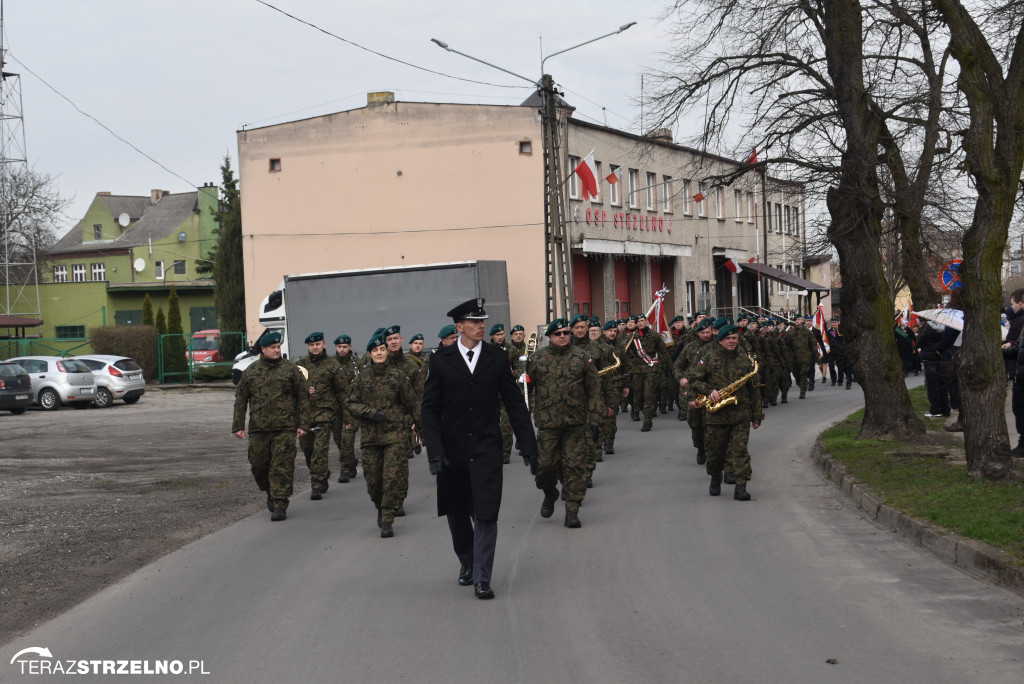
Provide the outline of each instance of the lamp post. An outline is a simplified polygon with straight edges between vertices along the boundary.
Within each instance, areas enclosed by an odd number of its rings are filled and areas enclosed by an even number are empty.
[[[549,321],[561,316],[569,317],[572,307],[572,292],[571,265],[560,170],[558,119],[554,81],[550,75],[543,73],[546,60],[555,56],[622,32],[637,23],[630,22],[622,25],[616,30],[550,54],[541,59],[541,80],[534,80],[452,48],[447,43],[435,38],[430,40],[441,48],[529,82],[536,87],[542,96],[542,144],[545,168],[545,254],[546,276],[546,314]]]

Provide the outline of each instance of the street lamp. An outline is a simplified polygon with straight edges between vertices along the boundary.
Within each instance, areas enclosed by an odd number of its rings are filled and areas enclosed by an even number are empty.
[[[571,263],[569,259],[568,237],[566,232],[559,166],[559,140],[554,82],[551,76],[543,73],[546,59],[623,32],[637,23],[630,22],[620,26],[617,30],[550,54],[541,60],[541,80],[534,80],[452,48],[447,43],[435,38],[430,39],[439,47],[531,83],[541,93],[543,100],[542,112],[543,150],[545,169],[545,244],[547,316],[549,321],[561,316],[568,316],[571,310],[572,294]]]

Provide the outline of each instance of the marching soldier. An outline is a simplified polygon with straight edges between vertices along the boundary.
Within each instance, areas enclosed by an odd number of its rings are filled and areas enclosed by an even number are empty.
[[[718,332],[718,344],[711,346],[699,361],[690,381],[690,396],[705,395],[708,408],[722,400],[720,391],[732,386],[731,396],[737,400],[735,404],[722,406],[716,412],[705,408],[705,446],[708,458],[706,466],[711,479],[709,490],[711,496],[720,496],[723,470],[728,462],[735,479],[734,499],[741,501],[751,500],[745,486],[752,476],[748,449],[749,429],[757,429],[763,420],[760,397],[752,383],[753,365],[750,359],[738,352],[739,337],[737,325],[725,325]],[[742,383],[737,388],[733,383]]]
[[[410,425],[419,423],[420,400],[405,372],[396,364],[388,363],[389,352],[383,335],[375,335],[366,345],[371,364],[354,380],[347,403],[350,414],[361,418],[363,469],[368,493],[377,510],[377,520],[381,538],[394,537],[393,522],[408,490],[408,458]]]
[[[410,339],[409,348],[409,356],[419,363],[422,371],[424,365],[426,356],[423,351],[424,345],[424,338],[422,334],[416,334]]]
[[[384,337],[388,352],[388,363],[401,370],[407,378],[413,390],[418,407],[422,397],[424,377],[422,364],[413,358],[405,354],[402,347],[404,339],[399,325],[394,325],[383,329],[381,333]],[[408,443],[407,457],[411,459],[415,456],[416,422],[410,413],[409,418],[408,429],[405,433]],[[405,516],[404,502],[408,492],[408,469],[406,468],[402,482],[401,497],[396,516],[401,517]]]
[[[295,363],[306,370],[309,390],[310,420],[311,428],[307,434],[298,439],[305,457],[311,480],[311,500],[320,500],[329,487],[330,474],[328,460],[332,424],[340,412],[340,402],[346,398],[347,383],[343,380],[340,366],[327,355],[323,332],[313,332],[305,340],[309,354]]]
[[[616,345],[618,334],[618,322],[613,320],[606,323],[603,327],[603,335],[601,342],[606,345],[613,358],[618,363],[619,368],[607,374],[607,380],[611,386],[612,396],[619,398],[615,401],[623,401],[628,390],[624,388],[621,359],[624,354]],[[605,415],[602,420],[601,427],[601,440],[605,454],[614,454],[614,443],[617,432],[617,414],[615,410],[616,404],[612,404],[613,411],[611,415]]]
[[[600,393],[602,404],[602,416],[615,416],[614,408],[620,397],[613,389],[608,372],[601,376],[600,371],[614,367],[614,359],[608,349],[589,336],[589,332],[593,325],[593,320],[584,314],[578,314],[571,320],[572,344],[585,352],[589,361],[599,370],[600,386]],[[603,459],[601,455],[602,448],[599,431],[600,420],[593,422],[594,429],[588,429],[587,435],[590,440],[587,456],[584,463],[586,470],[585,484],[587,488],[593,487],[592,478],[597,462]]]
[[[808,377],[817,358],[817,343],[812,332],[804,326],[805,318],[798,314],[793,320],[793,326],[787,334],[785,338],[792,352],[792,373],[799,384],[800,390],[800,399],[805,399],[808,386]]]
[[[535,485],[545,493],[540,512],[543,518],[551,518],[558,495],[559,481],[566,493],[564,526],[571,528],[580,528],[578,512],[586,491],[586,464],[588,441],[585,433],[600,421],[603,407],[600,392],[600,381],[597,370],[582,349],[569,343],[571,334],[568,321],[560,317],[549,324],[545,332],[550,344],[536,352],[529,361],[527,371],[530,381],[531,405],[538,430],[539,460]]]
[[[685,347],[673,367],[673,372],[682,392],[687,393],[689,377],[696,369],[697,363],[711,341],[714,333],[711,319],[705,317],[695,325],[696,331],[696,339]],[[697,463],[703,465],[706,461],[706,452],[704,442],[704,411],[691,405],[687,413],[687,422],[690,428],[692,442],[697,451],[696,457]]]
[[[307,385],[297,365],[281,358],[281,333],[268,331],[256,342],[261,348],[260,358],[246,369],[237,387],[233,414],[232,433],[240,439],[246,438],[245,421],[247,409],[249,414],[248,435],[249,440],[248,455],[252,473],[260,490],[267,492],[267,504],[273,522],[286,520],[286,511],[293,488],[296,438],[305,435],[309,427],[309,405]]]
[[[774,337],[778,357],[780,364],[777,370],[776,377],[781,395],[779,403],[784,404],[788,403],[788,391],[792,384],[793,353],[785,338],[786,321],[780,318],[776,323]]]
[[[515,325],[511,330],[510,335],[510,340],[507,346],[508,350],[509,361],[513,368],[514,374],[518,374],[520,363],[519,358],[526,354],[525,330],[523,326],[519,325]]]
[[[659,368],[655,367],[658,362],[668,363],[670,358],[667,348],[661,336],[649,328],[646,316],[638,316],[636,323],[637,327],[634,335],[627,348],[627,356],[632,359],[631,375],[633,380],[632,395],[633,420],[637,420],[639,408],[643,408],[644,420],[641,432],[652,430],[654,413],[658,396]]]
[[[334,359],[339,367],[343,385],[342,390],[337,394],[339,407],[332,424],[332,434],[339,451],[340,470],[338,483],[346,483],[357,475],[357,460],[355,454],[355,437],[359,427],[358,420],[350,415],[344,402],[348,395],[353,380],[359,371],[359,360],[352,348],[351,338],[347,335],[341,334],[334,341],[336,355]]]

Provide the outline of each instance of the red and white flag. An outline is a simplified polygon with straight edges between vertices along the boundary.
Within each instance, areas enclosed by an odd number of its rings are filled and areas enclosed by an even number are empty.
[[[758,161],[756,145],[747,156],[744,162],[746,164],[756,164]]]
[[[730,258],[725,260],[725,268],[729,271],[733,273],[738,273],[742,271],[742,268],[736,259]]]
[[[612,170],[612,172],[604,179],[610,184],[615,184],[620,181],[622,176],[623,169],[621,166]]]
[[[665,289],[655,293],[655,297],[654,301],[646,314],[647,318],[652,330],[660,334],[669,330],[669,326],[664,311],[664,299]]]
[[[819,304],[813,320],[813,325],[821,331],[821,344],[823,353],[826,354],[830,352],[830,346],[827,341],[828,337],[825,333],[826,329],[825,313],[824,315],[823,305]]]
[[[577,165],[573,172],[579,177],[582,188],[582,195],[585,200],[591,197],[598,198],[598,182],[596,168],[596,164],[593,157],[594,149]]]

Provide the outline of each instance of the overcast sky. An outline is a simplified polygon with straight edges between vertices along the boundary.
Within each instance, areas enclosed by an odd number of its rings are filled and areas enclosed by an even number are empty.
[[[4,0],[4,47],[9,49],[7,71],[21,74],[27,154],[34,170],[54,176],[62,194],[73,199],[65,218],[66,229],[80,219],[97,191],[143,196],[156,187],[180,193],[220,178],[218,165],[228,153],[237,172],[236,130],[362,107],[369,91],[393,90],[398,100],[518,104],[531,93],[528,83],[436,47],[429,39],[438,38],[459,50],[528,77],[539,78],[541,45],[546,55],[609,32],[633,20],[638,24],[625,32],[553,58],[546,65],[582,118],[639,133],[641,73],[657,64],[669,45],[666,28],[656,21],[665,3],[599,0],[429,1],[268,0],[272,5],[364,47],[425,68],[493,85],[454,80],[382,58],[304,25],[254,0]],[[74,107],[68,100],[166,167],[169,172],[120,141]]]

